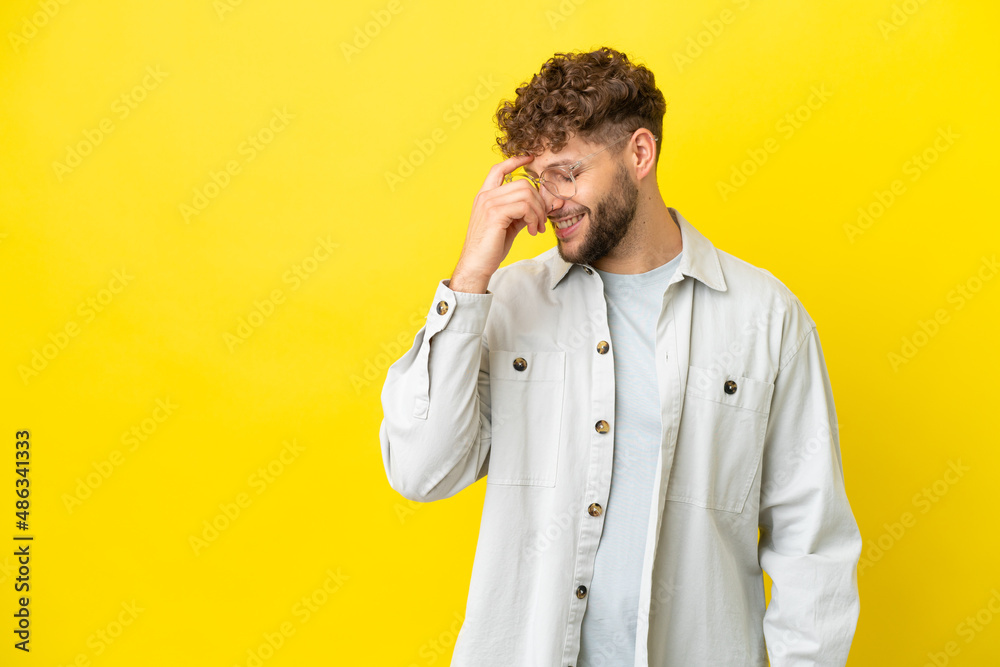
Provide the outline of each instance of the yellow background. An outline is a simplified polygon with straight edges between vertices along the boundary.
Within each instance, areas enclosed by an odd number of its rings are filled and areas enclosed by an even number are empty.
[[[440,279],[449,277],[461,249],[473,197],[497,155],[493,110],[555,52],[611,46],[650,66],[668,102],[658,175],[663,196],[721,249],[771,271],[797,294],[818,324],[837,401],[847,488],[871,561],[859,578],[862,610],[849,664],[858,667],[909,664],[996,665],[1000,659],[1000,621],[987,607],[1000,582],[996,509],[999,282],[982,267],[1000,250],[996,211],[997,4],[959,1],[617,3],[595,0],[489,3],[244,1],[165,3],[6,1],[0,11],[0,256],[4,302],[0,428],[0,665],[251,665],[263,645],[264,665],[446,665],[465,605],[485,484],[427,506],[407,501],[388,487],[379,450],[380,394],[386,367],[411,345]],[[14,433],[31,431],[31,654],[13,650]],[[521,234],[506,263],[540,254],[555,243],[550,227],[544,238]],[[889,199],[896,180],[902,189],[860,235],[848,233],[862,209]],[[734,171],[754,172],[724,198],[719,187]],[[771,138],[766,163],[744,165]],[[805,111],[813,86],[830,94]],[[788,113],[801,115],[793,133],[780,123]],[[912,159],[925,153],[935,159],[915,172]],[[979,631],[960,625],[980,613]],[[950,461],[968,470],[948,475]]]

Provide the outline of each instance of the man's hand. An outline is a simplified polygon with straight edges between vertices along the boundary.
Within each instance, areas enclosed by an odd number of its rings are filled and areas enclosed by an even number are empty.
[[[465,243],[449,287],[456,291],[485,293],[488,282],[508,253],[515,237],[526,226],[530,234],[535,235],[545,231],[545,206],[541,193],[525,179],[518,179],[510,183],[504,183],[504,177],[519,167],[532,161],[534,156],[528,154],[509,158],[491,167],[481,188],[475,197]]]

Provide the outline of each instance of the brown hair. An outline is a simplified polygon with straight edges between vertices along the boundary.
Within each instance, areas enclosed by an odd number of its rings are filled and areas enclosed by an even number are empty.
[[[504,157],[544,152],[546,145],[554,152],[561,151],[572,135],[594,144],[606,144],[641,127],[650,130],[658,139],[655,159],[658,164],[662,136],[662,121],[667,106],[663,95],[656,87],[653,73],[643,65],[632,63],[625,54],[606,46],[590,52],[558,53],[544,63],[539,73],[516,89],[516,99],[502,101],[496,112],[496,122],[502,134],[496,140]]]

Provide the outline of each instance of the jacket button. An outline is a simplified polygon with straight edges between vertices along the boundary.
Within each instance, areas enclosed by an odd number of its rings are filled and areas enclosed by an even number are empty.
[[[602,512],[602,507],[597,503],[593,503],[588,507],[588,511],[590,515],[595,517],[599,516]]]
[[[587,590],[586,586],[582,585],[581,585],[576,589],[576,593],[577,597],[582,599],[586,596]]]
[[[513,362],[513,366],[515,370],[520,371],[524,371],[527,367],[527,363],[525,359],[518,357]]]
[[[727,380],[724,385],[724,391],[728,394],[732,394],[736,392],[737,388],[737,383],[731,380]]]
[[[436,310],[438,314],[443,315],[448,311],[448,303],[442,299],[437,305]]]
[[[595,425],[595,430],[600,433],[606,433],[609,431],[609,427],[608,423],[604,420],[599,420]]]
[[[607,341],[601,340],[597,345],[597,350],[599,354],[606,354],[609,349],[609,345]]]

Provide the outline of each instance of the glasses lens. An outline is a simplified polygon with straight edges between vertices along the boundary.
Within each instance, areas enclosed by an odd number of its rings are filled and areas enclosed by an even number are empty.
[[[543,171],[541,175],[543,184],[550,193],[562,198],[572,198],[575,194],[575,183],[567,171],[553,168]]]
[[[537,188],[537,186],[528,174],[522,169],[517,169],[509,174],[505,180],[508,182],[512,182],[516,180],[525,180]]]

